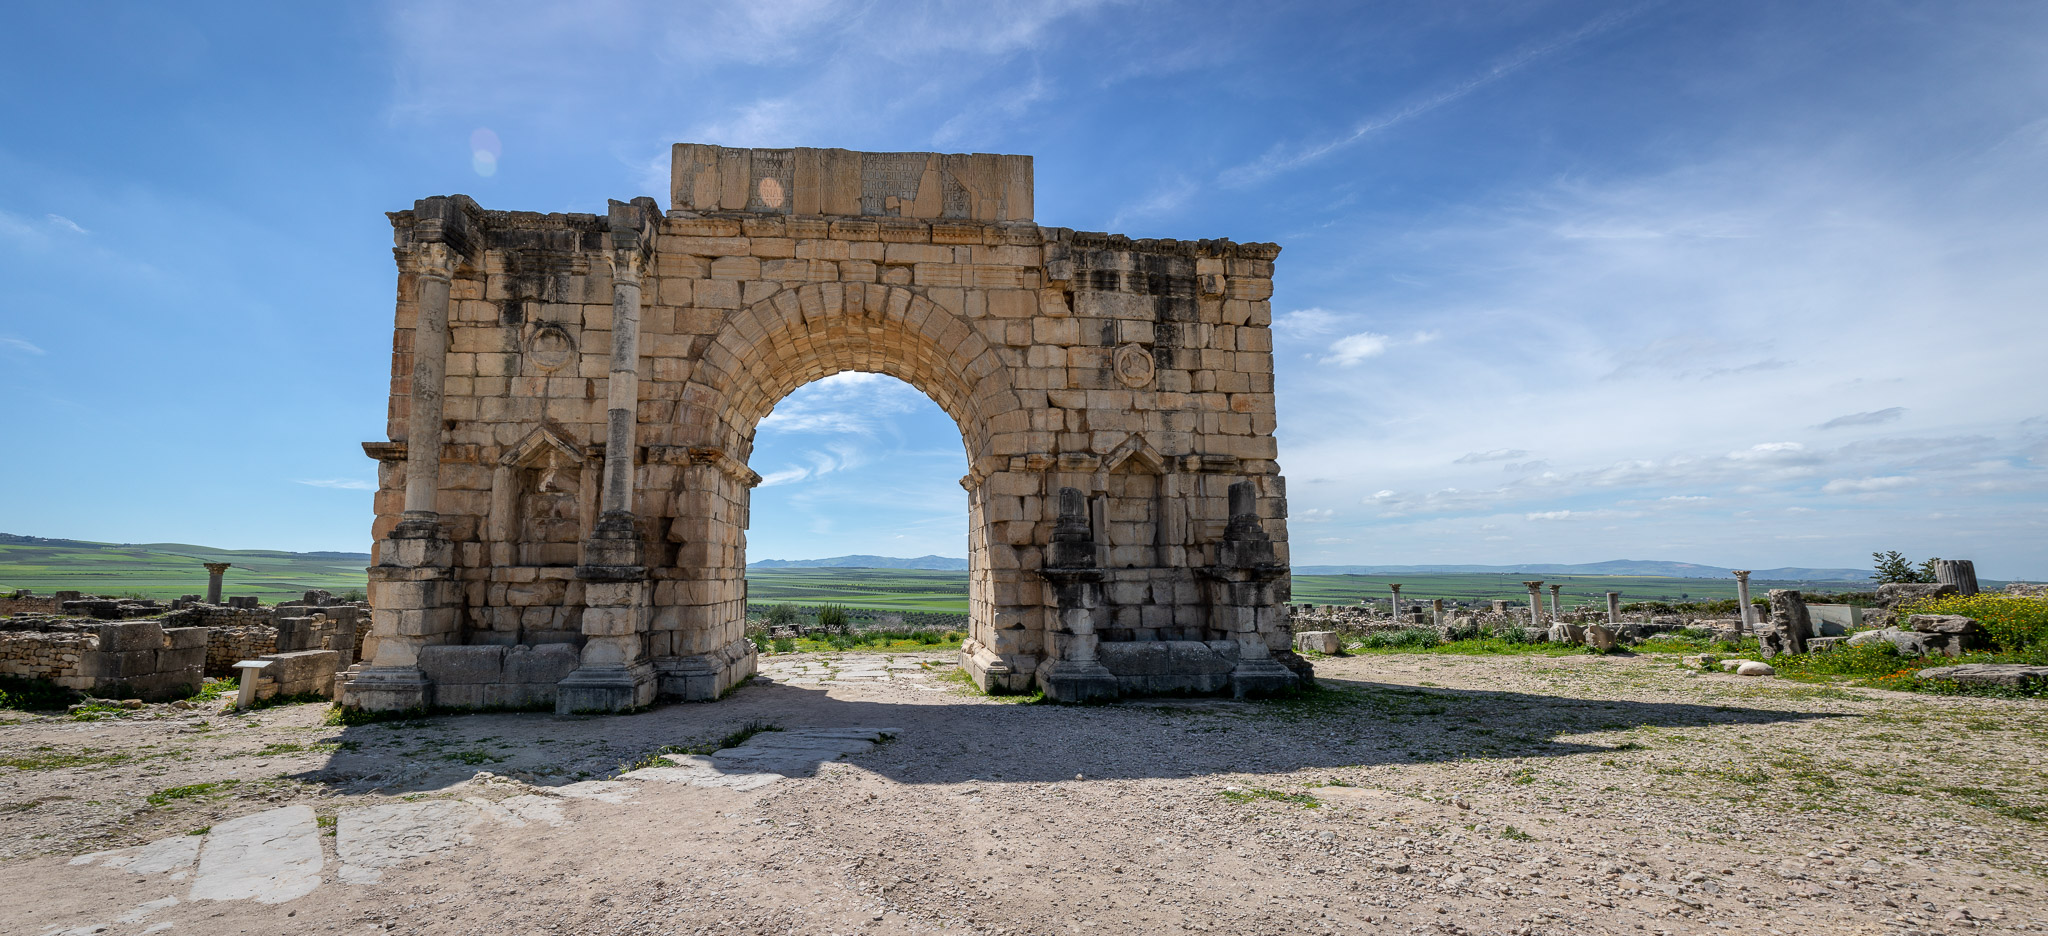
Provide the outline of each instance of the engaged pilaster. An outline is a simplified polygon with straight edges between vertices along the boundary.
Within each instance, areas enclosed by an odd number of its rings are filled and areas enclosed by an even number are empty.
[[[1038,684],[1048,699],[1065,703],[1115,697],[1119,692],[1118,678],[1100,662],[1094,617],[1101,600],[1102,573],[1096,566],[1096,549],[1085,496],[1078,488],[1062,487],[1058,493],[1058,515],[1041,575],[1055,587],[1057,621],[1049,635],[1052,645],[1036,674]]]

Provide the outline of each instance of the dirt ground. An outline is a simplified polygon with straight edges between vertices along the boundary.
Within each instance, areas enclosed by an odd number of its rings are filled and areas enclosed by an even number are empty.
[[[1672,657],[1369,655],[1317,661],[1326,690],[1291,701],[1143,700],[1087,708],[1018,704],[968,692],[944,654],[813,654],[764,657],[764,675],[719,703],[671,705],[629,716],[475,715],[342,728],[324,725],[325,705],[287,705],[235,716],[151,708],[98,722],[5,713],[0,749],[0,933],[929,933],[1870,933],[1875,935],[2048,930],[2048,705],[2035,701],[1942,698],[1687,671]],[[307,895],[275,903],[201,898],[189,863],[150,870],[80,855],[150,842],[191,855],[229,819],[309,805],[322,828]],[[664,745],[701,745],[748,725],[885,731],[889,740],[801,775],[748,790],[607,779]],[[335,849],[353,808],[441,802],[471,804],[459,836],[353,884]]]

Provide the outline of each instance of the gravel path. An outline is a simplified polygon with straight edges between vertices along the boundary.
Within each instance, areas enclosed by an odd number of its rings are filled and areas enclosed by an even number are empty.
[[[156,706],[134,716],[86,723],[32,715],[1,726],[0,933],[278,932],[847,933],[1885,933],[2048,930],[2046,705],[2033,701],[1940,698],[1690,672],[1670,657],[1371,655],[1318,661],[1327,691],[1286,702],[1155,700],[1078,708],[1022,704],[967,693],[943,653],[768,656],[761,677],[723,701],[600,719],[509,713],[341,728],[322,726],[323,706],[286,706],[244,715],[194,715]],[[191,867],[162,861],[70,863],[79,854],[156,841],[298,805],[317,815],[326,856],[316,890],[279,902],[195,900]],[[889,726],[884,743],[749,789],[611,778],[666,745],[697,745],[763,721],[790,730]],[[398,843],[415,811],[468,822],[414,835],[432,851],[384,853],[377,874],[343,873],[334,828],[376,828]],[[200,851],[174,842],[149,855]]]

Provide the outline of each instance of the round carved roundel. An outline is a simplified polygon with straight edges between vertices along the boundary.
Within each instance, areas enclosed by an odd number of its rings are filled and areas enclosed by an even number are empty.
[[[1116,351],[1113,358],[1113,367],[1118,380],[1129,387],[1136,388],[1144,387],[1152,382],[1155,371],[1155,363],[1151,354],[1143,347],[1137,344],[1126,344]]]
[[[566,330],[555,324],[547,324],[537,329],[527,342],[527,357],[540,370],[552,372],[568,364],[575,356],[576,349],[574,339]]]

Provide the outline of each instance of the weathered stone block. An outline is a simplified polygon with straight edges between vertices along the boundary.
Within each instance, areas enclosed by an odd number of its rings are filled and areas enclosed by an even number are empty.
[[[424,646],[419,652],[418,669],[437,686],[456,684],[493,684],[505,681],[505,663],[507,648],[502,646],[452,645]]]

